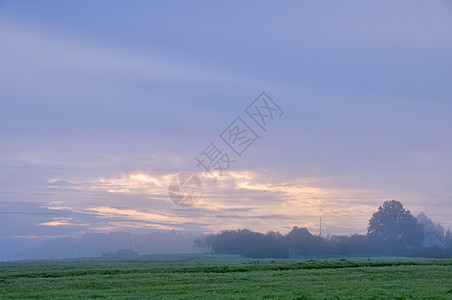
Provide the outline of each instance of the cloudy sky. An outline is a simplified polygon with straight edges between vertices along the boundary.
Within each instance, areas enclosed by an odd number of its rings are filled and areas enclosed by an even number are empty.
[[[447,228],[452,228],[452,4],[446,1],[354,1],[325,3],[298,1],[280,3],[259,1],[198,2],[148,1],[0,1],[0,236],[41,237],[76,235],[88,231],[106,232],[120,230],[143,232],[150,229],[170,229],[206,232],[243,228],[264,232],[271,230],[287,233],[292,226],[306,226],[317,235],[321,216],[324,233],[339,234],[364,233],[371,215],[384,200],[397,199],[415,214],[422,211]],[[197,204],[189,207],[178,206],[169,199],[168,187],[175,175],[182,172],[194,173],[203,183],[203,195]],[[206,174],[194,158],[202,158],[212,141],[233,163],[221,174]],[[234,122],[239,116],[257,139],[240,137],[233,142],[248,146],[239,157],[220,135],[234,137]],[[256,99],[267,116],[264,131],[244,110]],[[270,97],[280,110],[264,110],[259,94],[264,91]]]

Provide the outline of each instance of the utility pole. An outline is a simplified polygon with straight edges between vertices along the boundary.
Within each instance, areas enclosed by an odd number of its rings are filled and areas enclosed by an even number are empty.
[[[322,236],[322,217],[320,217],[320,232],[319,236]]]

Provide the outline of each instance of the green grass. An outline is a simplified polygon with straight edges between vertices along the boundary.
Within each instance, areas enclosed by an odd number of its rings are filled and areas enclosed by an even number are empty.
[[[0,264],[0,299],[15,298],[119,298],[123,299],[160,298],[198,299],[213,298],[267,298],[302,299],[452,299],[452,260],[429,260],[425,259],[409,260],[402,259],[384,260],[334,260],[330,261],[312,260],[303,261],[287,260],[252,260],[230,255],[152,255],[126,259],[76,259],[53,261],[28,261],[4,263]]]

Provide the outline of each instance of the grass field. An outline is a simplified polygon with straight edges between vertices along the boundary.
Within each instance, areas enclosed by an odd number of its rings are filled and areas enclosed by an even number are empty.
[[[119,298],[123,299],[158,298],[200,299],[211,298],[272,298],[297,299],[452,299],[452,260],[407,260],[401,259],[381,260],[314,260],[302,261],[290,260],[280,261],[244,259],[238,256],[216,255],[162,255],[142,256],[126,259],[77,259],[53,261],[29,261],[4,263],[0,264],[0,299],[17,298]]]

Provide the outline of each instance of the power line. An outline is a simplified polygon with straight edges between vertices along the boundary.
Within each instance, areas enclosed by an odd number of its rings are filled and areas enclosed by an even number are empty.
[[[102,170],[115,171],[117,170],[122,171],[120,170],[127,171],[138,170],[141,168],[103,168],[83,167],[62,167],[42,166],[0,166],[0,169],[44,169],[65,170]]]
[[[0,211],[0,214],[5,214],[24,215],[49,215],[68,216],[87,215],[100,215],[97,213],[75,213],[55,212],[56,213],[48,212],[18,212],[4,211]]]
[[[105,194],[76,193],[63,193],[41,192],[29,192],[7,191],[0,191],[0,194],[28,195],[33,196],[51,196],[92,197],[118,197],[141,198],[168,198],[168,194],[128,194],[121,192]],[[314,197],[305,196],[293,198],[293,200],[355,200],[382,199],[445,199],[452,198],[452,195],[421,195],[417,196],[401,195],[384,195],[380,196],[356,196],[352,197],[336,196],[327,196],[323,197],[319,196],[312,196]],[[202,198],[229,198],[232,196],[218,196],[213,193],[211,194],[204,194]],[[239,196],[240,194],[234,192],[234,196]],[[246,195],[250,195],[250,193],[242,193]],[[247,191],[251,192],[252,190]]]
[[[259,171],[272,171],[293,172],[316,173],[433,173],[452,172],[452,169],[411,169],[405,170],[398,169],[393,169],[381,170],[373,169],[339,170],[335,169],[327,170],[304,170],[300,169],[296,170],[292,169],[283,169],[273,168],[271,169],[256,169]],[[185,171],[198,172],[202,172],[198,169],[153,169],[152,167],[136,168],[110,168],[88,167],[75,167],[53,166],[0,166],[0,169],[38,169],[61,170],[88,170],[111,171],[137,171],[144,170],[154,172],[180,172]],[[245,170],[236,170],[239,171],[247,171]]]
[[[27,192],[7,191],[0,191],[0,194],[11,194],[20,195],[43,196],[69,196],[96,197],[132,197],[147,198],[151,197],[156,198],[168,197],[167,195],[147,194],[127,194],[119,192],[115,193],[104,194],[86,193],[63,193],[41,192]]]

